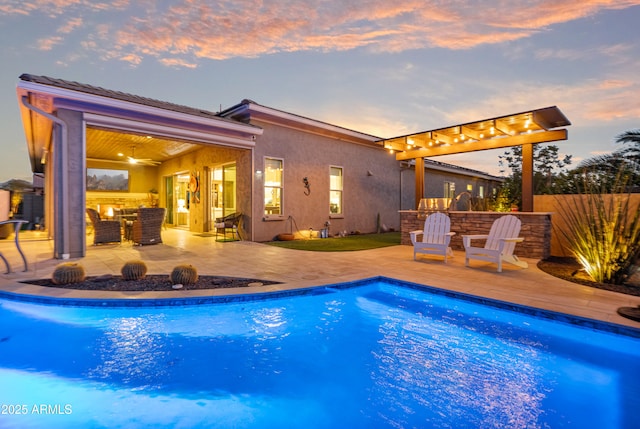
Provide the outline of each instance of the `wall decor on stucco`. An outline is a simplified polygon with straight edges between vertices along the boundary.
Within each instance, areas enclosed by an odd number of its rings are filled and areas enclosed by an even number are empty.
[[[196,204],[200,202],[200,185],[199,187],[200,179],[200,175],[199,171],[191,173],[189,185],[189,189],[191,194],[191,202]]]

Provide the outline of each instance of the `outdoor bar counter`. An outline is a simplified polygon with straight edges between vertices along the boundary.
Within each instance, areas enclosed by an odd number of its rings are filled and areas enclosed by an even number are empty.
[[[551,255],[551,239],[552,227],[551,218],[552,212],[509,212],[465,211],[447,211],[451,221],[451,231],[456,233],[451,240],[451,247],[455,250],[464,251],[462,240],[462,235],[479,234],[488,234],[494,220],[499,217],[510,214],[520,218],[522,225],[519,236],[524,238],[523,242],[517,244],[515,254],[523,258],[544,259]],[[423,230],[424,218],[419,219],[417,210],[400,210],[401,226],[401,244],[411,245],[410,231]]]

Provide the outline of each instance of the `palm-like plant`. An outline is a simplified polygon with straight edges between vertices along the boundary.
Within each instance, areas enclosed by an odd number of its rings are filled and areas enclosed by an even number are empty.
[[[621,134],[616,137],[616,143],[620,143],[626,145],[610,154],[591,157],[583,161],[578,165],[577,170],[590,175],[595,180],[601,183],[605,189],[610,190],[615,183],[610,179],[615,178],[617,173],[621,173],[626,176],[626,184],[631,189],[640,188],[640,130],[630,130]]]
[[[616,137],[616,142],[621,143],[630,143],[635,145],[636,154],[640,154],[640,128],[635,130],[630,130],[625,132],[621,134]]]

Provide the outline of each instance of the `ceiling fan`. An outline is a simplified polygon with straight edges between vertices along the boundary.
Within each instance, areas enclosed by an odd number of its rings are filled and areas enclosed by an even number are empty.
[[[135,155],[135,146],[131,146],[131,156],[127,157],[129,163],[132,164],[139,164],[152,166],[156,166],[162,163],[159,161],[155,161],[150,158],[136,158]]]

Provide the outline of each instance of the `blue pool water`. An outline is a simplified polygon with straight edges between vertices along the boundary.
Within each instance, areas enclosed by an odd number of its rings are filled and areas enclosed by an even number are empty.
[[[50,305],[0,299],[0,428],[131,428],[499,428],[640,428],[640,331],[603,325],[597,329],[505,309],[394,281],[373,280],[266,299],[256,296],[236,302],[154,307],[98,307]]]

